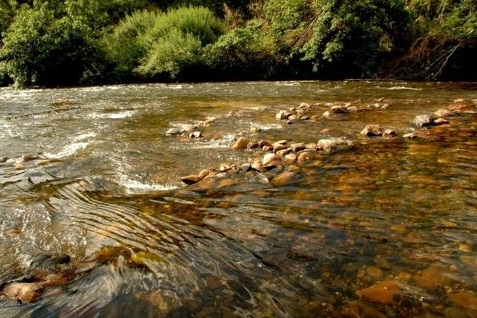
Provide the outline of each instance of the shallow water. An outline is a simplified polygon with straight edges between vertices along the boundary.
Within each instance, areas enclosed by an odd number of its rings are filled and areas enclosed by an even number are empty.
[[[394,317],[477,317],[477,116],[475,111],[448,117],[450,124],[420,130],[410,123],[414,117],[448,107],[456,99],[477,100],[477,84],[344,81],[340,82],[262,82],[111,86],[48,90],[24,90],[0,89],[0,219],[0,288],[16,282],[39,283],[45,280],[46,272],[62,275],[58,282],[43,285],[34,302],[20,304],[5,295],[0,301],[0,317]],[[255,140],[283,140],[310,143],[326,138],[344,138],[351,146],[331,153],[319,152],[309,164],[286,166],[282,174],[260,173],[231,175],[223,182],[185,186],[180,178],[207,168],[218,169],[221,164],[239,164],[263,157],[263,150],[232,150],[231,146],[239,135]],[[307,114],[315,118],[290,124],[275,119],[276,112],[298,106],[303,102],[312,104]],[[392,139],[362,137],[359,133],[368,124],[377,124],[398,134]],[[167,136],[166,130],[192,123],[203,137]],[[333,105],[355,105],[359,111],[325,118],[320,116]],[[71,256],[69,264],[44,265],[59,255]],[[401,135],[415,131],[419,138],[407,139]]]

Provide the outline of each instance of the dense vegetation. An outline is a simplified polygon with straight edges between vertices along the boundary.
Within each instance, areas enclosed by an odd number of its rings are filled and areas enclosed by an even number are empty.
[[[229,0],[225,3],[217,0],[173,0],[165,1],[141,0],[35,0],[31,1],[1,0],[0,5],[0,84],[13,84],[21,87],[42,86],[64,86],[126,82],[226,80],[253,79],[297,79],[312,78],[321,79],[390,77],[420,80],[477,80],[477,0]]]

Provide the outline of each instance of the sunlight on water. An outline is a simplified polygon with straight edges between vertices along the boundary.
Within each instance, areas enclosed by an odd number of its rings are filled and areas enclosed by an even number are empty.
[[[477,221],[477,138],[477,86],[469,84],[341,81],[337,82],[270,82],[126,85],[83,88],[18,91],[0,88],[0,254],[0,317],[473,317],[477,315]],[[469,109],[443,117],[449,122],[423,129],[411,123],[417,115],[429,114],[459,103]],[[368,124],[379,124],[383,130],[390,129],[398,136],[388,138],[363,136],[360,132]],[[297,113],[297,119],[277,120],[279,111]],[[269,147],[281,148],[272,159]],[[244,145],[231,148],[241,136]],[[299,149],[295,158],[291,147]],[[402,137],[411,132],[413,138]]]

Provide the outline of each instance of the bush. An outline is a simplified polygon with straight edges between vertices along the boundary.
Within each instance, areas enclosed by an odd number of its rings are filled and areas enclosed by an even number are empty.
[[[16,85],[21,87],[30,86],[66,86],[81,83],[98,73],[98,64],[99,56],[91,31],[87,26],[77,22],[68,17],[57,18],[54,11],[48,9],[45,4],[38,8],[33,9],[24,7],[18,12],[15,20],[4,34],[4,45],[0,53],[1,68],[12,78]]]
[[[202,53],[205,46],[215,42],[224,31],[223,25],[210,10],[202,7],[185,7],[168,11],[167,13],[137,12],[123,20],[113,31],[112,35],[104,38],[106,44],[107,55],[115,65],[115,74],[123,74],[118,78],[123,80],[130,76],[146,79],[154,79],[158,77],[175,78],[187,72],[189,68],[204,64]]]

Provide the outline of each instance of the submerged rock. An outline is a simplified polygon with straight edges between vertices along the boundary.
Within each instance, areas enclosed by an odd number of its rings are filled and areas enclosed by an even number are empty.
[[[452,104],[448,106],[448,109],[454,111],[460,111],[464,112],[471,111],[476,111],[477,109],[477,108],[473,101],[472,100],[460,99],[456,99]]]

